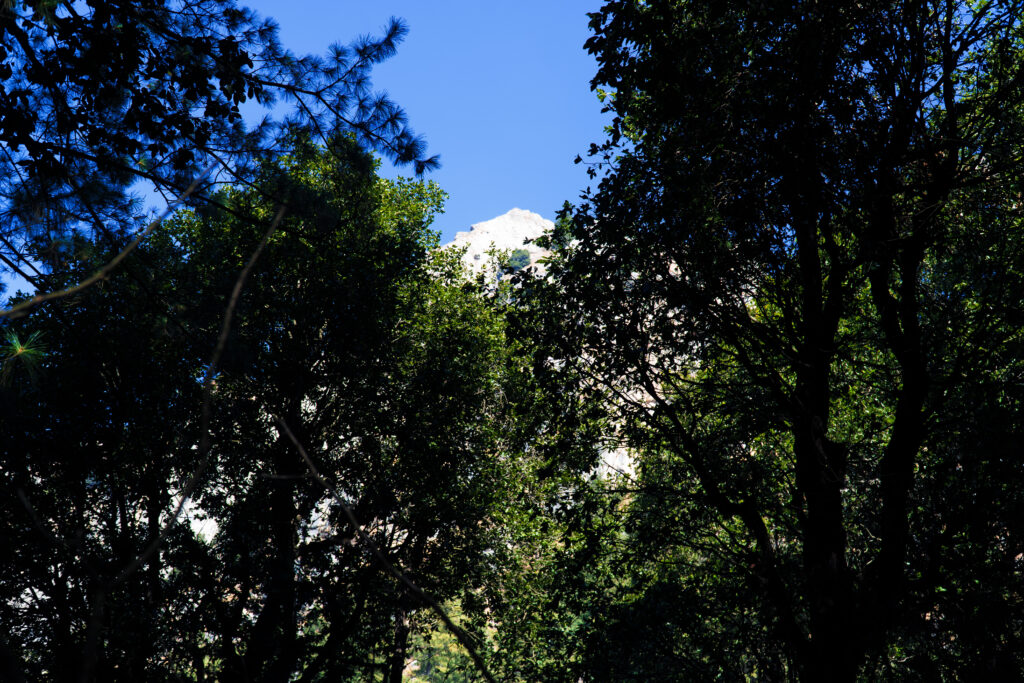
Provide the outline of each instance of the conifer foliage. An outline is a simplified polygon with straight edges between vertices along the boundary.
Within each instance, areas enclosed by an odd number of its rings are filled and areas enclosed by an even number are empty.
[[[137,227],[140,210],[130,202],[133,187],[140,181],[173,200],[212,164],[217,164],[208,181],[246,181],[261,158],[278,153],[286,129],[301,125],[323,142],[343,131],[397,162],[414,165],[417,174],[437,165],[437,159],[424,157],[425,143],[407,127],[403,111],[388,98],[373,91],[369,76],[372,66],[391,56],[407,29],[393,18],[382,36],[334,46],[326,57],[295,55],[278,42],[276,24],[229,0],[95,0],[82,2],[16,0],[0,3],[0,217],[0,252],[5,270],[17,269],[27,276],[65,264],[76,254],[75,233],[103,239],[109,246]],[[278,101],[291,105],[285,120],[270,118],[252,129],[243,122],[240,106],[251,102],[268,107]]]

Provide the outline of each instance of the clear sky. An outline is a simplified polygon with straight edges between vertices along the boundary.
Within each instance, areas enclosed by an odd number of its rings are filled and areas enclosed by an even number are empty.
[[[238,0],[279,23],[281,43],[296,53],[324,53],[331,43],[347,43],[360,34],[379,34],[391,15],[405,20],[411,31],[395,57],[374,68],[374,87],[385,91],[406,110],[411,126],[427,139],[430,154],[440,154],[442,168],[428,175],[450,194],[446,212],[436,223],[444,242],[473,223],[487,220],[516,207],[531,210],[551,219],[564,200],[574,201],[588,183],[584,166],[572,163],[577,154],[584,155],[591,142],[601,142],[606,119],[589,84],[597,65],[582,47],[589,34],[587,13],[601,8],[599,0]]]

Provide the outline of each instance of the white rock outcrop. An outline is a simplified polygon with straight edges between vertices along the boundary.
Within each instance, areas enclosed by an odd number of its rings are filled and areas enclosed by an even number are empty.
[[[508,212],[493,219],[472,225],[470,230],[457,232],[450,245],[467,248],[462,260],[472,272],[479,272],[488,267],[490,259],[487,252],[492,249],[507,251],[524,249],[530,254],[530,265],[536,264],[537,260],[549,254],[548,250],[541,248],[529,241],[535,239],[554,227],[552,222],[533,212],[517,208],[514,208]]]

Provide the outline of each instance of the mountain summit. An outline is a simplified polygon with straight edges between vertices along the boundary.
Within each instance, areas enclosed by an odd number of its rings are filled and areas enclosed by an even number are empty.
[[[473,224],[469,231],[458,231],[450,245],[467,248],[462,260],[471,271],[478,272],[488,264],[487,250],[493,249],[513,251],[523,249],[530,255],[530,264],[534,264],[540,258],[549,254],[548,250],[540,248],[527,240],[533,240],[554,227],[552,222],[533,212],[517,208],[513,208],[505,214],[483,222]]]

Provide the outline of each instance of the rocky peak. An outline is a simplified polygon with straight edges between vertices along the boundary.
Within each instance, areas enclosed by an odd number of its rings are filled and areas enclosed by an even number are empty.
[[[546,256],[549,252],[528,241],[541,236],[544,232],[553,228],[553,222],[533,212],[513,207],[509,212],[484,222],[473,224],[469,230],[457,232],[450,245],[467,248],[462,260],[472,272],[478,272],[487,266],[489,259],[486,251],[493,249],[513,251],[523,249],[530,255],[530,264],[535,264],[539,258]]]

